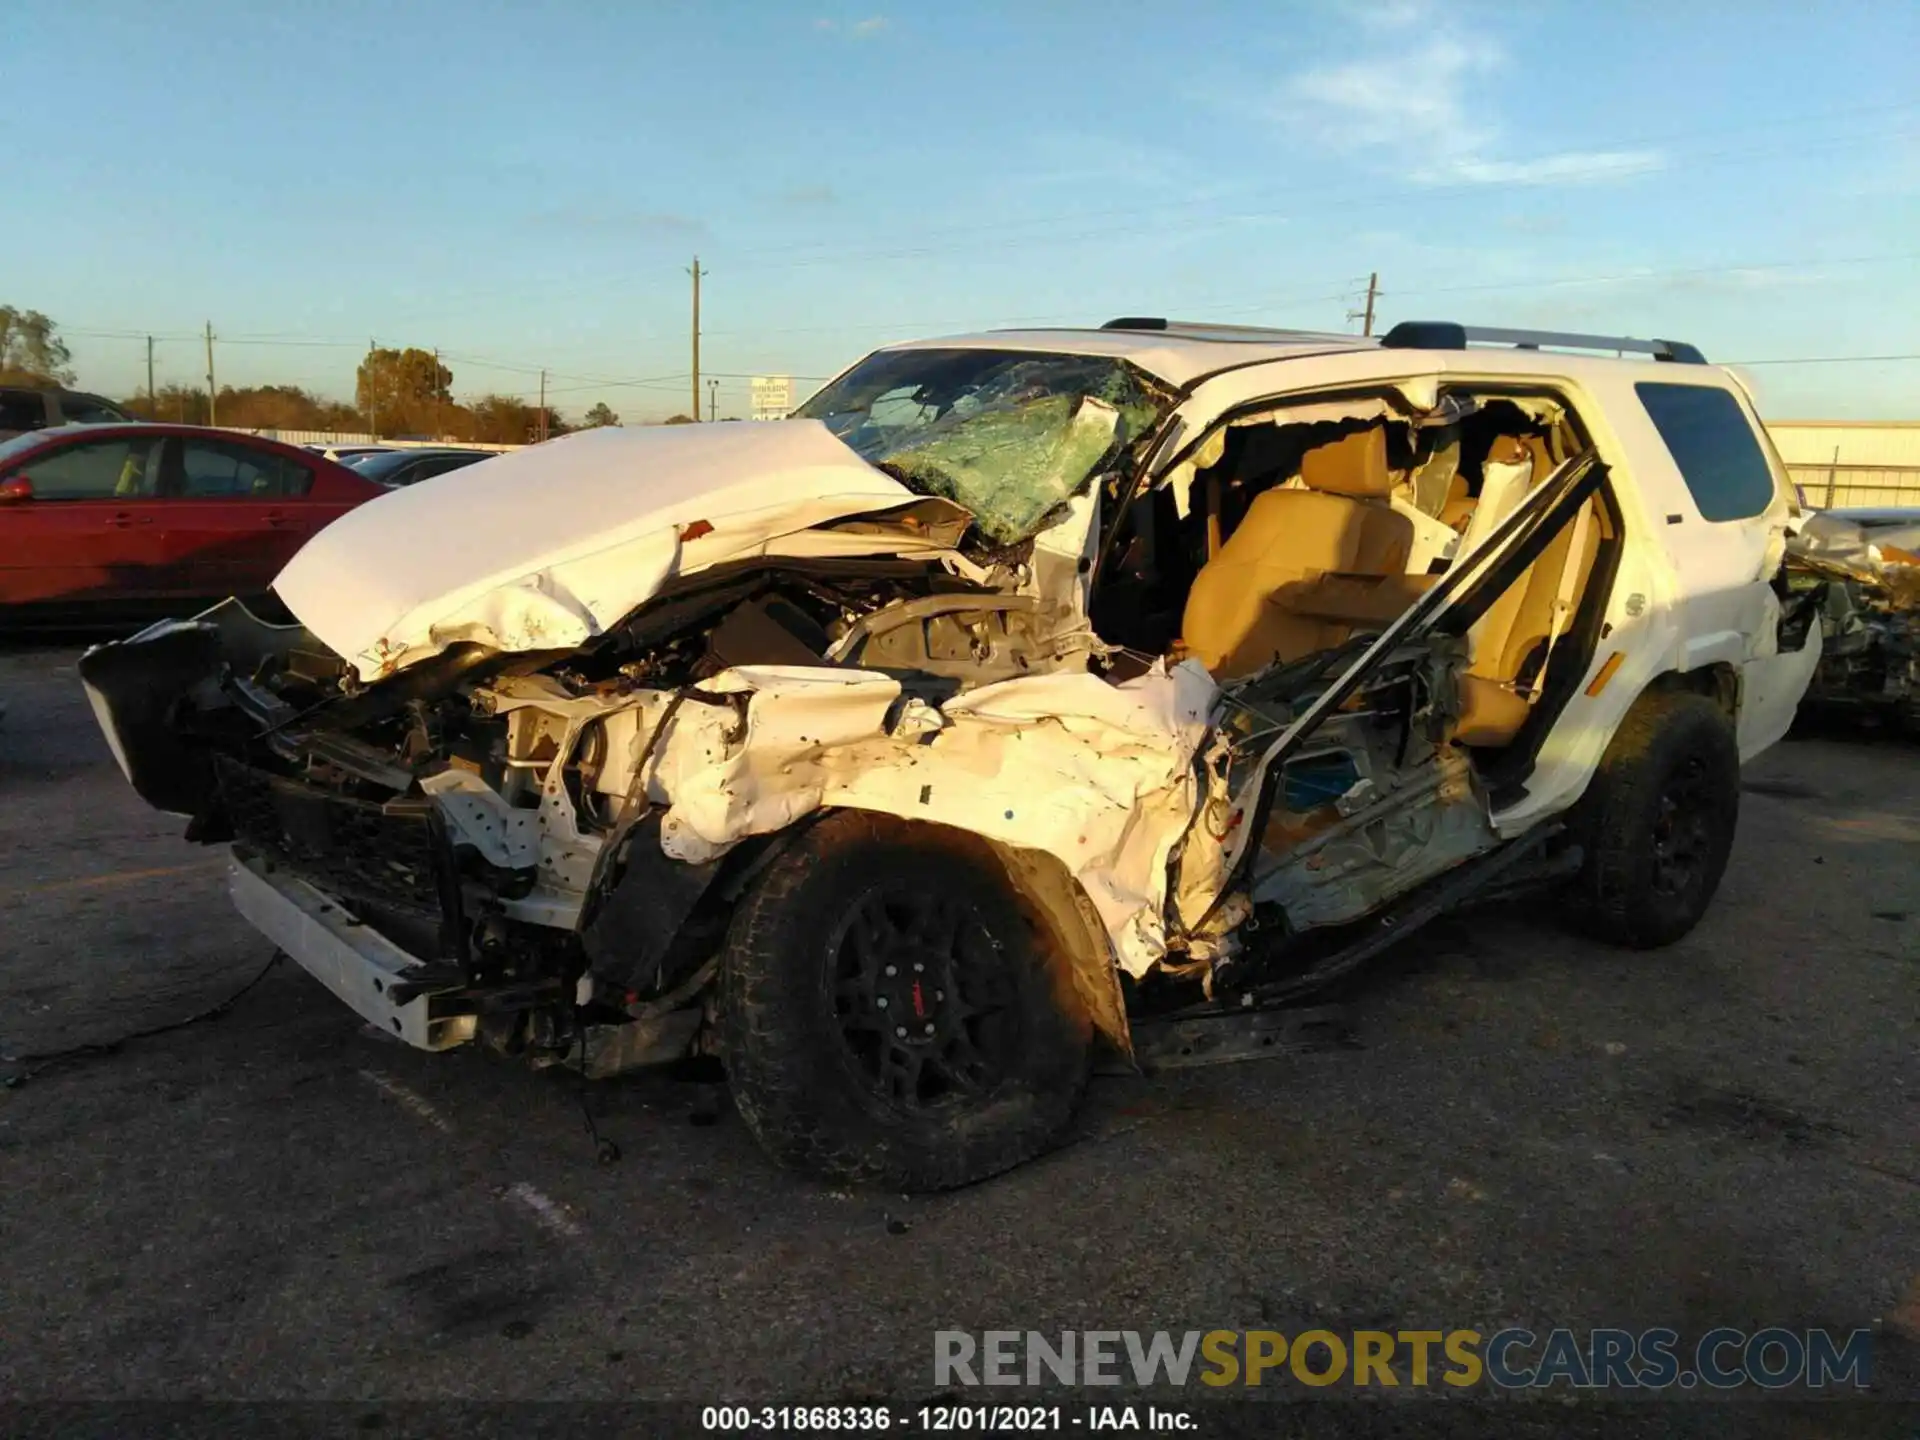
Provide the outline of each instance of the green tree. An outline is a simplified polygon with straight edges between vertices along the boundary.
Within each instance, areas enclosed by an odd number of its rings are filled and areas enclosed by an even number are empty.
[[[619,415],[603,401],[595,404],[585,413],[584,422],[586,428],[595,428],[620,425]]]
[[[546,409],[543,432],[541,408],[512,395],[488,394],[476,399],[471,406],[457,408],[458,419],[452,423],[451,432],[459,438],[480,443],[503,444],[527,444],[568,433],[570,428],[555,410]]]
[[[204,389],[171,383],[159,386],[156,394],[149,396],[143,391],[121,402],[121,408],[136,418],[162,422],[204,425],[208,423],[209,413],[207,394]],[[225,419],[226,396],[228,392],[222,391],[222,419]]]
[[[350,406],[312,394],[296,385],[221,387],[217,412],[222,425],[234,428],[356,433],[366,428],[363,418]],[[175,383],[160,386],[157,396],[148,396],[143,390],[120,402],[121,408],[137,418],[204,425],[208,419],[207,392]]]
[[[351,408],[319,397],[293,385],[267,385],[252,387],[222,387],[217,411],[223,425],[246,429],[309,430],[359,430],[363,422]]]
[[[71,357],[69,348],[59,336],[54,322],[41,312],[8,306],[0,306],[0,381],[48,384],[72,384],[75,378],[69,364]]]
[[[466,437],[476,442],[500,444],[525,444],[537,438],[538,410],[511,396],[490,394],[475,400],[468,411],[470,430]]]
[[[691,416],[683,413],[679,413],[669,417],[664,423],[670,425],[690,424],[695,422]]]
[[[412,347],[403,350],[378,348],[370,351],[357,370],[356,401],[359,411],[383,434],[426,433],[436,435],[452,427],[450,413],[452,372],[440,363],[431,352]]]

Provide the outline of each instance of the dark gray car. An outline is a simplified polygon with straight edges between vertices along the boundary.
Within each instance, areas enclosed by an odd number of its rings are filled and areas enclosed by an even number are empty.
[[[408,448],[344,457],[342,461],[363,476],[389,488],[399,488],[491,458],[495,452],[481,450]]]
[[[0,386],[0,441],[22,433],[71,424],[126,422],[133,418],[105,399],[88,393],[61,389],[24,386]]]

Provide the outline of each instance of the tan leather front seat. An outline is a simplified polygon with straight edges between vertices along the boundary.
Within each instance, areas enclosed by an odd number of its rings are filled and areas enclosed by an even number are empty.
[[[1406,608],[1432,580],[1404,575],[1414,536],[1413,523],[1386,504],[1395,479],[1388,465],[1385,429],[1375,425],[1314,447],[1301,458],[1300,477],[1307,489],[1271,489],[1258,496],[1226,542],[1195,578],[1183,615],[1183,637],[1188,651],[1219,680],[1250,673],[1276,660],[1289,661],[1341,643],[1357,624],[1378,628]]]

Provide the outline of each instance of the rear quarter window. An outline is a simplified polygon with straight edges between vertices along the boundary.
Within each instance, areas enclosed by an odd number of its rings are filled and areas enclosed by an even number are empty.
[[[43,396],[36,392],[26,391],[0,391],[0,429],[11,431],[39,430],[46,425],[46,406]]]
[[[1729,521],[1753,517],[1767,510],[1775,495],[1775,482],[1764,453],[1745,412],[1730,392],[1709,386],[1647,382],[1635,385],[1636,391],[1670,453],[1702,516],[1709,521]]]
[[[62,422],[70,424],[93,424],[123,422],[129,418],[105,402],[95,397],[80,395],[66,395],[59,400]]]

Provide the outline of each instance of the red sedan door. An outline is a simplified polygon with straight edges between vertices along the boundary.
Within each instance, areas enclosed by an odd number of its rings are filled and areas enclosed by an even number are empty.
[[[110,603],[150,601],[165,597],[163,502],[156,497],[163,441],[154,435],[121,432],[90,439],[41,441],[0,463],[0,605],[83,610]]]
[[[166,469],[167,525],[170,564],[178,569],[191,593],[207,598],[265,596],[278,572],[307,539],[344,511],[385,492],[336,463],[272,443],[211,434],[174,436]]]

